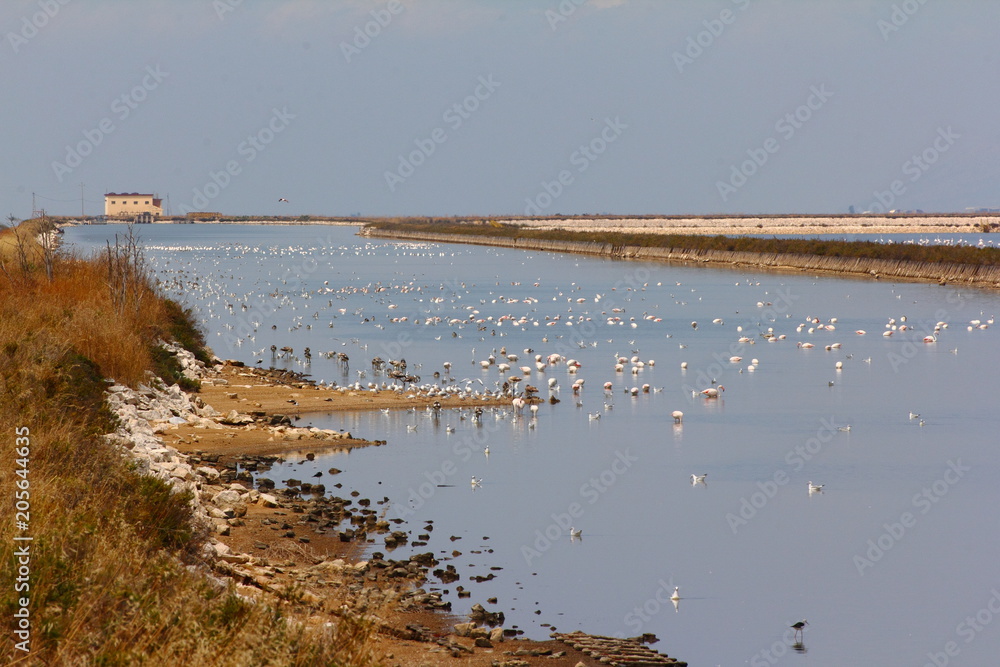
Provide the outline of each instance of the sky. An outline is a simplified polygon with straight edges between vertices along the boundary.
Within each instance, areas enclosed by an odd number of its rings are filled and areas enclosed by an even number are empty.
[[[1000,207],[998,149],[1000,145],[999,4],[990,0],[399,0],[380,1],[260,0],[4,0],[0,5],[0,74],[5,85],[0,133],[7,158],[0,165],[0,214],[27,218],[35,205],[58,215],[102,214],[104,192],[158,193],[172,214],[212,210],[228,215],[491,216],[577,214],[841,213],[897,209],[943,212]]]

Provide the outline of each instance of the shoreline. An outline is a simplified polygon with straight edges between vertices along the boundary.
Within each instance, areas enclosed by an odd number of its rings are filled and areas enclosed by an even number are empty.
[[[393,499],[364,495],[337,481],[331,489],[296,479],[276,481],[263,477],[273,464],[293,452],[303,463],[330,449],[385,445],[385,441],[367,440],[328,430],[299,428],[286,415],[289,395],[298,395],[295,410],[306,413],[431,405],[439,397],[389,391],[373,392],[318,386],[294,373],[267,371],[217,359],[208,367],[178,346],[168,346],[189,378],[203,382],[200,393],[184,395],[177,386],[134,391],[118,384],[109,389],[111,402],[124,425],[109,438],[125,447],[141,469],[191,493],[196,520],[210,533],[201,555],[212,574],[230,580],[239,596],[249,600],[286,600],[302,615],[304,627],[319,629],[346,616],[361,615],[374,624],[373,645],[381,664],[414,667],[456,657],[471,667],[547,665],[553,667],[598,666],[615,656],[630,655],[642,665],[687,665],[645,646],[657,639],[651,635],[623,640],[578,632],[560,635],[552,625],[550,639],[523,638],[516,626],[505,627],[502,612],[488,610],[483,604],[498,609],[496,597],[475,603],[477,577],[460,573],[452,563],[473,566],[460,543],[393,560],[390,552],[399,545],[425,546],[433,526],[413,525],[385,514]],[[442,405],[509,405],[509,398],[472,401],[440,396]],[[470,606],[455,609],[441,595],[453,586]]]

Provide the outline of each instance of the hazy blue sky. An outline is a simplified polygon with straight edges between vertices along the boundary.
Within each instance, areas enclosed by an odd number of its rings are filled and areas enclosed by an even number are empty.
[[[52,214],[79,213],[82,181],[88,214],[103,212],[103,192],[152,191],[169,200],[171,211],[204,210],[235,214],[415,215],[561,213],[839,212],[885,208],[959,211],[969,207],[999,207],[1000,3],[989,0],[588,0],[343,1],[181,0],[142,2],[119,0],[4,0],[0,6],[3,142],[0,213],[27,217],[33,191]]]

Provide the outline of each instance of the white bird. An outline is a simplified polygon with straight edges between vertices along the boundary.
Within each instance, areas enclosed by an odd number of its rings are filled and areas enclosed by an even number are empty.
[[[679,594],[679,587],[675,585],[675,589],[670,599],[674,601],[680,600],[681,598]]]
[[[842,426],[838,427],[839,432],[840,431],[849,432],[851,431],[851,425],[845,425],[847,426]]]
[[[707,472],[706,474],[691,474],[691,481],[692,485],[699,484],[699,483],[704,484],[706,483]]]
[[[920,417],[920,414],[911,412],[909,412],[909,419],[911,420],[916,419]]]
[[[289,203],[287,199],[285,198],[279,198],[279,202]]]
[[[672,416],[676,424],[680,424],[683,419],[683,412],[679,410],[672,411]]]
[[[699,392],[707,398],[718,398],[721,392],[725,391],[725,387],[719,384],[718,388],[713,387],[705,389]]]
[[[570,534],[571,538],[580,538],[582,535],[582,529],[575,529],[577,528],[571,526],[570,530]]]
[[[810,480],[808,483],[808,491],[810,494],[817,493],[821,493],[825,485],[821,484],[819,485],[813,484]]]
[[[482,479],[475,476],[472,476],[471,481],[471,486],[474,487],[478,487],[481,485]]]

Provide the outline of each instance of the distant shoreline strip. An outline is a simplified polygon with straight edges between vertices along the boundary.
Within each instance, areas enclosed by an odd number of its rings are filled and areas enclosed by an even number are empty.
[[[707,265],[743,267],[782,272],[819,272],[859,278],[899,280],[941,284],[955,284],[996,289],[1000,287],[1000,265],[978,265],[813,255],[785,253],[762,253],[706,249],[693,249],[622,245],[594,242],[502,237],[395,230],[388,231],[366,226],[359,233],[364,236],[383,238],[505,247],[524,250],[572,253],[633,260],[679,262]]]

